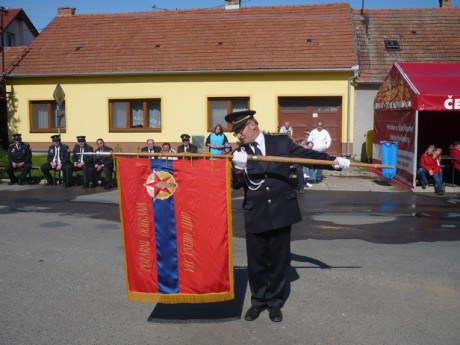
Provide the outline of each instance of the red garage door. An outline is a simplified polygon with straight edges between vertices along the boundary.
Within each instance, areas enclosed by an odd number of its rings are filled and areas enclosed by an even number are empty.
[[[332,140],[331,147],[326,151],[331,155],[337,156],[342,154],[341,135],[342,101],[341,97],[280,97],[278,101],[279,128],[288,120],[293,128],[293,139],[296,140],[304,136],[304,130],[307,128],[311,130],[316,127],[316,123],[320,120],[324,122],[324,128],[330,133]]]

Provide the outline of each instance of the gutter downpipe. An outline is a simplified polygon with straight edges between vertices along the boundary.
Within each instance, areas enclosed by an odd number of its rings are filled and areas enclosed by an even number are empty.
[[[358,76],[359,67],[360,66],[356,65],[352,67],[351,66],[351,71],[353,71],[353,76],[348,79],[347,82],[348,86],[347,101],[347,128],[346,149],[346,156],[350,158],[350,134],[351,128],[350,130],[351,122],[350,116],[351,110],[351,104],[350,106],[351,98],[351,81],[355,81],[356,80]]]

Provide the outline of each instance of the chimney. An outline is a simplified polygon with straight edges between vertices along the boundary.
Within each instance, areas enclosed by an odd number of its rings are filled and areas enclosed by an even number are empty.
[[[451,0],[439,0],[439,7],[442,8],[451,8]]]
[[[239,9],[241,6],[241,0],[225,0],[225,9],[228,10],[235,9]]]
[[[75,8],[67,7],[59,7],[58,10],[58,16],[71,16],[75,15]]]

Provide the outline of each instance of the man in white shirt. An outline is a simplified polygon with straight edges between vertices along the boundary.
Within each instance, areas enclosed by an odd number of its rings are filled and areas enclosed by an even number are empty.
[[[293,130],[291,124],[290,126],[290,122],[285,122],[283,126],[282,125],[279,132],[283,134],[287,134],[288,136],[292,138],[293,136]]]
[[[314,150],[324,152],[330,147],[331,143],[331,138],[329,132],[323,128],[324,124],[321,120],[317,122],[317,127],[311,131],[311,132],[307,140],[313,142],[314,146]],[[316,179],[314,182],[318,183],[322,182],[322,169],[316,169]]]

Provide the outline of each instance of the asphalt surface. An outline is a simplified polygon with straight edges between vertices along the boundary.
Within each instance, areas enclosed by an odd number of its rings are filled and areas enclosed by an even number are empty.
[[[460,267],[460,188],[455,186],[442,197],[427,189],[405,192],[366,172],[352,171],[342,175],[328,174],[322,184],[316,184],[298,197],[304,220],[293,227],[290,296],[284,308],[284,322],[272,323],[265,312],[254,322],[245,322],[242,316],[250,304],[247,283],[246,261],[240,191],[233,192],[234,256],[236,299],[230,302],[199,305],[162,305],[127,302],[117,190],[48,187],[41,185],[23,186],[0,184],[0,344],[259,344],[379,344],[456,345],[460,343]]]

